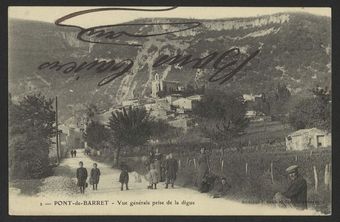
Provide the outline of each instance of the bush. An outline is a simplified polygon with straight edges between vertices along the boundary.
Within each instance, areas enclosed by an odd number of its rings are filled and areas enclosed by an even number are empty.
[[[288,181],[284,170],[289,166],[295,164],[299,165],[302,176],[306,179],[308,188],[308,198],[309,206],[328,214],[330,211],[330,194],[323,183],[324,179],[324,175],[325,165],[331,163],[331,153],[329,149],[324,149],[312,152],[308,151],[293,151],[289,152],[285,151],[271,152],[251,152],[245,153],[231,152],[227,152],[223,158],[224,162],[223,172],[221,169],[221,155],[217,152],[212,152],[210,160],[211,162],[211,168],[214,173],[220,176],[226,176],[228,183],[232,185],[228,198],[238,199],[247,202],[271,202],[273,195],[277,192],[282,191],[288,186]],[[198,172],[194,168],[194,163],[188,164],[188,160],[196,158],[194,155],[188,153],[179,157],[182,166],[179,172],[178,181],[180,185],[187,186],[194,186],[194,175]],[[319,180],[319,188],[318,193],[314,192],[314,179],[313,166],[316,167]],[[273,162],[273,169],[274,183],[271,181],[270,166]],[[246,176],[246,164],[248,162],[248,173]]]
[[[223,172],[221,169],[221,154],[218,149],[213,149],[211,153],[210,160],[212,172],[219,176],[225,176],[228,182],[232,187],[227,197],[230,199],[240,200],[250,203],[261,203],[266,202],[270,204],[275,193],[284,191],[288,185],[288,179],[284,170],[289,166],[295,164],[299,165],[302,176],[306,179],[308,188],[308,206],[324,213],[329,213],[331,204],[330,193],[323,184],[325,165],[331,163],[331,153],[330,149],[314,150],[312,153],[310,150],[302,151],[275,151],[267,152],[263,151],[253,152],[245,152],[241,153],[232,151],[226,152],[223,159],[224,163]],[[158,146],[161,153],[173,152],[176,159],[180,160],[181,164],[176,181],[177,185],[185,187],[194,188],[197,186],[196,182],[197,170],[194,166],[194,159],[197,159],[199,146],[188,147],[184,150],[175,145],[168,144],[167,146]],[[141,158],[128,157],[123,159],[131,168],[141,174],[146,174],[145,166]],[[317,170],[319,185],[318,193],[314,192],[314,180],[313,165]],[[274,183],[272,183],[270,169],[273,162],[273,169]],[[246,163],[248,163],[248,173],[246,176]]]
[[[9,163],[10,177],[13,178],[29,179],[34,178],[41,178],[45,176],[50,172],[49,163],[49,150],[51,143],[50,138],[56,133],[54,125],[55,121],[55,113],[52,109],[53,100],[47,99],[39,94],[37,95],[23,97],[25,98],[17,104],[11,103],[9,107]]]

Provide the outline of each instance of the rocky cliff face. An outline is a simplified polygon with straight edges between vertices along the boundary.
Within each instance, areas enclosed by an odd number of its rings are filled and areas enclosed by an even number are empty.
[[[249,18],[243,19],[245,18],[226,20],[204,22],[206,23],[204,25],[207,29],[215,31],[230,30],[235,30],[253,28],[277,24],[281,25],[281,24],[289,22],[289,14],[275,14],[277,15],[263,16],[265,17],[255,18]]]
[[[274,15],[251,18],[240,18],[220,20],[201,20],[202,25],[193,29],[169,35],[146,38],[142,40],[143,48],[84,43],[76,39],[77,29],[57,27],[53,24],[15,20],[9,22],[9,57],[10,61],[9,72],[9,82],[10,90],[14,98],[31,92],[40,91],[52,96],[59,95],[61,107],[65,107],[62,113],[63,117],[71,114],[66,106],[71,108],[76,104],[95,103],[102,109],[106,109],[127,99],[148,97],[151,93],[151,82],[155,73],[159,74],[162,79],[177,80],[185,85],[189,83],[194,84],[198,79],[209,87],[219,87],[223,90],[257,94],[271,90],[278,82],[286,82],[292,93],[301,96],[307,96],[310,88],[318,85],[323,86],[330,86],[331,72],[331,46],[330,37],[331,33],[330,18],[323,17],[307,14],[283,13]],[[260,53],[231,80],[222,85],[206,82],[207,78],[214,71],[211,65],[201,70],[193,69],[191,65],[181,67],[176,65],[159,67],[152,66],[160,55],[191,54],[194,58],[203,57],[213,52],[221,53],[233,47],[238,47],[245,57],[259,48]],[[79,73],[79,78],[75,78],[75,74],[65,74],[52,70],[37,70],[39,65],[47,61],[58,61],[65,62],[74,61],[79,64],[84,61],[90,62],[95,59],[106,60],[112,59],[119,61],[127,58],[132,59],[134,64],[129,73],[102,87],[96,85],[105,75],[91,71]],[[172,22],[184,19],[154,19],[151,21]],[[152,32],[158,31],[149,27],[141,27]]]

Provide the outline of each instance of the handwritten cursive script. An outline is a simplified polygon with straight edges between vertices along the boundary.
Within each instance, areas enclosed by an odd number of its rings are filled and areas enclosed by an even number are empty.
[[[120,24],[96,26],[88,28],[84,28],[80,26],[63,24],[62,23],[70,19],[82,15],[102,11],[118,10],[131,11],[147,11],[151,12],[160,11],[167,11],[175,9],[176,7],[162,9],[147,9],[125,8],[104,8],[85,10],[72,13],[64,16],[56,20],[55,24],[59,26],[74,27],[81,29],[77,35],[78,40],[91,43],[116,45],[123,46],[140,47],[143,43],[137,41],[146,38],[179,32],[195,28],[202,24],[196,21],[194,22],[156,23]],[[239,48],[233,47],[221,53],[214,51],[203,57],[193,58],[191,54],[161,55],[153,64],[154,68],[166,65],[176,65],[181,67],[192,63],[192,69],[205,69],[209,64],[214,71],[209,77],[208,81],[213,82],[219,81],[219,84],[223,84],[234,76],[256,56],[260,53],[259,48],[247,56],[242,56]],[[111,72],[98,83],[98,86],[102,86],[111,82],[130,71],[134,64],[133,60],[127,59],[117,62],[113,59],[108,61],[103,61],[95,60],[91,62],[83,61],[80,65],[73,61],[64,63],[60,61],[49,62],[49,61],[43,63],[38,66],[39,70],[47,69],[52,70],[59,71],[65,74],[72,73],[77,73],[84,70],[93,70],[97,73]],[[150,30],[146,33],[141,32],[141,27],[148,27],[164,26],[168,29],[154,29],[160,32]]]
[[[167,11],[175,9],[177,7],[172,7],[164,9],[147,9],[125,8],[105,8],[93,9],[75,12],[62,17],[56,20],[55,24],[59,26],[71,27],[75,27],[81,29],[77,36],[77,39],[85,42],[102,44],[106,44],[132,46],[142,46],[142,44],[128,42],[129,40],[133,40],[141,38],[152,37],[170,34],[179,32],[195,28],[201,25],[201,23],[196,21],[194,22],[156,23],[119,24],[111,25],[95,26],[88,28],[84,28],[80,26],[71,25],[63,24],[61,23],[81,15],[97,12],[104,11],[114,11],[118,10],[129,11],[143,11],[152,12]],[[165,29],[159,29],[160,32],[149,32],[144,34],[140,32],[140,27],[145,27],[148,31],[147,27],[160,27],[162,26],[168,27]],[[131,31],[126,31],[127,28],[132,29]],[[125,41],[123,44],[117,41]]]

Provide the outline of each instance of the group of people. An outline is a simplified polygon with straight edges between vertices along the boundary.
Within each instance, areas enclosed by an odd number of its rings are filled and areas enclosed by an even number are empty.
[[[197,176],[196,185],[198,186],[198,190],[202,193],[206,193],[211,191],[213,197],[215,198],[219,198],[224,196],[227,194],[231,187],[231,185],[227,183],[227,179],[224,177],[219,177],[212,173],[209,160],[209,153],[207,149],[203,148],[201,148],[200,153],[198,159],[198,172]]]
[[[85,155],[90,155],[91,154],[91,150],[89,149],[85,149],[84,152]]]
[[[168,189],[170,184],[172,188],[174,188],[174,184],[177,176],[178,166],[178,161],[174,158],[172,153],[170,153],[164,157],[163,154],[160,153],[158,149],[156,149],[156,152],[152,151],[150,151],[149,156],[146,162],[145,161],[146,168],[148,172],[146,176],[149,182],[149,186],[146,188],[151,189],[157,189],[157,184],[161,182],[165,182],[165,188]]]
[[[307,209],[307,183],[305,179],[300,175],[298,165],[292,165],[286,169],[286,173],[289,179],[289,185],[286,191],[282,193],[280,192],[275,194],[273,200],[279,207],[293,207],[299,209]],[[226,178],[224,177],[219,178],[211,172],[209,161],[209,153],[205,148],[201,148],[200,153],[198,160],[198,169],[197,182],[198,188],[200,192],[205,193],[211,191],[214,198],[222,197],[222,196],[226,195],[231,187],[227,182]]]
[[[148,172],[146,176],[149,182],[148,189],[157,189],[157,184],[161,182],[165,182],[165,187],[167,190],[170,184],[173,189],[178,170],[178,161],[174,158],[172,152],[164,156],[156,148],[156,152],[151,151],[145,163]],[[288,189],[284,192],[275,194],[273,200],[279,207],[294,207],[300,209],[307,209],[307,182],[300,174],[298,170],[299,168],[296,164],[287,168],[286,172],[290,181]],[[211,192],[213,197],[217,198],[225,196],[229,191],[231,187],[226,178],[214,175],[211,171],[209,159],[209,153],[205,148],[201,148],[198,160],[198,170],[196,183],[200,192],[204,193]],[[80,192],[83,193],[88,185],[86,181],[88,177],[87,169],[83,167],[83,162],[80,160],[76,175],[78,180],[77,184],[80,188]],[[128,182],[129,184],[129,173],[128,166],[124,164],[125,165],[121,165],[121,171],[119,181],[121,184],[121,192],[124,188],[129,191]],[[97,163],[94,163],[90,175],[89,181],[93,188],[93,190],[97,190],[100,176],[100,171],[97,167]],[[71,151],[72,157],[77,155],[75,150]]]
[[[77,151],[76,150],[72,150],[70,151],[71,157],[76,157],[77,153]]]
[[[163,160],[163,155],[158,152],[158,149],[155,153],[150,151],[150,156],[146,162],[146,166],[148,171],[147,176],[149,183],[148,189],[157,189],[157,184],[160,182],[165,182],[165,187],[167,190],[170,184],[173,189],[176,178],[178,169],[178,161],[174,158],[172,153],[168,153]],[[77,184],[80,189],[80,193],[84,193],[86,188],[88,185],[87,181],[88,173],[82,161],[79,161],[79,167],[76,173],[77,180]],[[123,189],[129,190],[129,185],[128,187],[129,179],[129,167],[125,164],[121,164],[121,172],[119,177],[119,181],[121,184],[121,191],[125,190]],[[97,167],[97,163],[94,163],[90,173],[90,177],[89,181],[93,188],[93,190],[97,190],[98,188],[99,179],[101,174],[99,168]]]
[[[88,186],[87,180],[88,176],[88,172],[86,168],[82,165],[84,165],[82,161],[79,162],[79,167],[76,172],[77,182],[77,184],[80,189],[80,193],[84,194],[85,192],[85,190]],[[97,167],[97,163],[95,163],[94,162],[93,167],[90,172],[90,177],[89,181],[92,186],[93,190],[97,190],[98,188],[99,179],[101,174],[100,170]]]

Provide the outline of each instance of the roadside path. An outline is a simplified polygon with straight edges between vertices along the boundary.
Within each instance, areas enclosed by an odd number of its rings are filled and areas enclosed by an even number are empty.
[[[101,171],[101,175],[97,191],[93,191],[90,184],[83,195],[77,192],[73,194],[53,193],[45,189],[36,196],[31,197],[13,194],[10,193],[9,207],[13,213],[21,215],[29,214],[34,215],[315,215],[316,212],[309,210],[303,211],[299,211],[295,209],[281,209],[270,206],[262,205],[251,205],[229,200],[223,198],[213,199],[207,194],[202,194],[194,190],[175,186],[175,189],[165,189],[163,183],[158,185],[158,190],[149,190],[146,188],[149,183],[142,178],[142,182],[136,182],[132,172],[130,174],[129,191],[121,191],[119,180],[120,171],[104,163],[98,163],[98,167]],[[77,157],[64,159],[60,166],[69,168],[75,174],[79,161],[83,162],[89,173],[94,162],[80,150],[77,150]],[[82,205],[75,205],[76,202],[82,203]],[[171,201],[171,205],[166,204]]]

